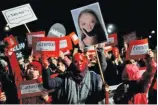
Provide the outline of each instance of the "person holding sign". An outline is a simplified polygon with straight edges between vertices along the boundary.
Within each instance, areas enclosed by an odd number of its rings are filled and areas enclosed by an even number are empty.
[[[42,76],[41,78],[42,74],[42,66],[39,62],[35,61],[31,62],[27,67],[26,74],[26,79],[29,80],[36,80],[34,79],[42,80]],[[47,92],[44,93],[40,96],[31,97],[25,98],[22,99],[22,104],[47,104],[51,103],[51,97],[49,97]],[[41,80],[40,82],[42,82]]]
[[[57,102],[54,103],[61,104],[93,104],[102,103],[106,102],[104,100],[105,97],[103,85],[100,75],[99,75],[92,71],[89,71],[88,66],[88,60],[86,56],[82,53],[76,53],[73,57],[72,63],[70,65],[67,70],[63,74],[58,76],[59,77],[51,78],[50,77],[50,73],[49,66],[48,62],[44,62],[47,63],[47,66],[45,65],[45,69],[43,72],[43,84],[45,88],[50,89],[59,89],[58,91],[57,98],[53,100]],[[80,94],[80,98],[79,96]]]
[[[121,85],[120,85],[116,92],[114,96],[115,98],[114,97],[115,102],[118,102],[115,104],[148,104],[147,99],[147,94],[151,85],[152,81],[157,69],[157,65],[153,58],[154,56],[153,52],[150,50],[148,50],[148,51],[144,60],[145,60],[147,69],[142,73],[139,69],[137,65],[133,64],[127,64],[124,71],[122,75],[123,81],[122,88]],[[125,92],[119,92],[120,89],[120,91],[125,87],[126,87]]]
[[[92,10],[88,9],[83,10],[81,13],[80,13],[78,18],[78,22],[81,32],[81,39],[84,45],[87,46],[94,45],[102,42],[107,40],[106,37],[105,33],[101,25],[101,23],[100,23],[96,13]]]

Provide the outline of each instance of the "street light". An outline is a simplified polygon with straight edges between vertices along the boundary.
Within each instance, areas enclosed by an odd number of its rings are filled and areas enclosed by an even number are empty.
[[[10,28],[8,24],[4,27],[4,31],[7,32],[11,31],[10,30]]]
[[[117,30],[116,25],[112,24],[108,24],[107,26],[107,30],[108,34],[111,34],[116,32]]]

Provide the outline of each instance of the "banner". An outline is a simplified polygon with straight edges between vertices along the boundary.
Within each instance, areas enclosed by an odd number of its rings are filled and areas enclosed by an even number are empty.
[[[57,57],[59,56],[59,38],[44,37],[38,37],[40,38],[34,37],[33,38],[33,52],[36,53],[42,53],[40,54],[44,53],[50,56]]]
[[[72,50],[72,44],[71,40],[69,36],[67,36],[59,38],[59,49],[64,52],[68,50]]]
[[[96,3],[90,4],[86,6],[81,7],[76,9],[71,10],[71,12],[75,26],[77,33],[78,36],[80,41],[84,43],[85,46],[83,47],[87,47],[91,46],[104,42],[108,41],[108,35],[104,22],[100,8],[100,6],[98,2]]]
[[[129,49],[127,51],[126,56],[126,60],[131,59],[137,59],[144,58],[144,57],[147,52],[149,48],[148,43],[148,39],[144,39],[140,40],[134,40],[130,41],[129,45]]]
[[[117,33],[112,33],[114,34],[110,34],[108,37],[109,41],[107,43],[106,41],[106,46],[114,46],[118,45],[118,42]]]
[[[75,32],[73,32],[68,35],[71,37],[72,41],[74,44],[75,45],[77,45],[79,43],[79,39],[77,35],[76,36]]]
[[[129,44],[130,41],[133,40],[137,40],[136,32],[132,32],[128,34],[126,34],[123,36],[124,42],[127,42]]]
[[[5,44],[7,44],[7,47],[10,48],[14,48],[18,43],[14,36],[11,35],[7,37],[4,39]]]
[[[27,33],[27,37],[28,47],[32,47],[32,38],[35,37],[45,37],[45,31],[38,31],[40,32],[35,32]]]
[[[40,96],[44,93],[42,92],[49,92],[47,93],[55,91],[53,90],[48,90],[43,87],[43,83],[42,83],[37,80],[26,80],[28,81],[23,81],[19,84],[18,89],[18,90],[20,94],[20,98],[24,98],[31,97]]]
[[[10,9],[4,10],[2,12],[10,28],[12,28],[20,25],[25,24],[32,21],[37,20],[37,18],[34,13],[30,5],[31,4],[27,4],[23,5],[16,7]]]

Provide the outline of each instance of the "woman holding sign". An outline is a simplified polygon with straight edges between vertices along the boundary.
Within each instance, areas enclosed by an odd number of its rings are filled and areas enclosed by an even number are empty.
[[[106,37],[105,33],[101,25],[101,23],[100,23],[96,13],[93,11],[89,9],[84,9],[86,10],[81,11],[81,13],[80,13],[78,18],[78,22],[81,32],[81,39],[82,41],[85,46],[88,46],[100,43],[107,40]]]

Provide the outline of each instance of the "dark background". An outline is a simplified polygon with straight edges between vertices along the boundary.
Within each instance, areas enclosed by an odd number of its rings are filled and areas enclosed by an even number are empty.
[[[118,29],[119,41],[122,45],[123,44],[122,40],[122,36],[133,31],[136,31],[138,37],[140,37],[145,38],[149,36],[151,31],[155,29],[156,33],[151,37],[150,42],[153,48],[157,45],[157,34],[156,36],[157,31],[157,1],[155,0],[1,0],[0,7],[0,11],[7,9],[22,5],[28,3],[30,3],[31,6],[38,19],[38,20],[28,23],[27,24],[29,28],[32,32],[44,30],[47,34],[52,25],[55,23],[60,23],[64,25],[66,29],[67,34],[68,34],[73,31],[76,31],[75,28],[71,14],[70,10],[84,6],[92,3],[99,2],[104,20],[105,24],[112,23],[116,25]],[[18,36],[18,38],[20,42],[24,40],[26,35],[27,31],[24,25],[22,25],[11,29],[10,33],[14,35],[14,36]],[[6,32],[4,31],[4,27],[6,24],[6,22],[4,18],[2,13],[0,13],[0,40],[1,40],[6,36]]]

